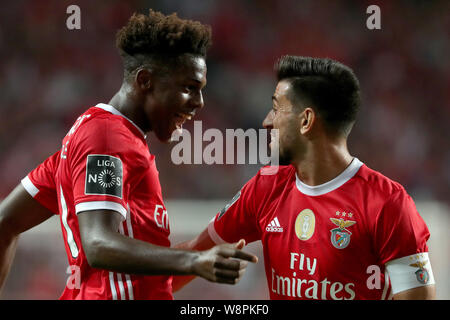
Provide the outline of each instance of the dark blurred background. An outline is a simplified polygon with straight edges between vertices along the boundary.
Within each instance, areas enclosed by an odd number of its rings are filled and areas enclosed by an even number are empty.
[[[7,195],[26,174],[60,147],[61,141],[77,117],[89,107],[101,102],[107,103],[121,85],[122,67],[115,45],[115,34],[134,12],[146,13],[150,7],[168,14],[176,11],[180,17],[198,20],[213,27],[213,46],[208,56],[208,84],[204,91],[205,107],[195,119],[203,121],[203,129],[217,128],[224,132],[226,128],[261,128],[262,121],[271,107],[271,97],[276,83],[272,67],[276,59],[285,54],[334,58],[351,67],[360,80],[363,97],[363,106],[349,141],[349,150],[370,167],[401,183],[416,201],[433,201],[450,205],[450,155],[448,125],[450,117],[450,1],[382,1],[270,0],[140,1],[76,1],[46,0],[30,1],[17,0],[0,3],[0,170],[0,199]],[[155,154],[165,199],[230,199],[242,185],[257,172],[259,165],[175,165],[170,161],[171,146],[161,144],[151,134],[148,139],[151,152]],[[381,30],[368,30],[366,26],[366,7],[375,3],[381,7]],[[81,30],[68,30],[66,26],[66,7],[76,3],[81,9]],[[47,268],[37,274],[52,272]]]

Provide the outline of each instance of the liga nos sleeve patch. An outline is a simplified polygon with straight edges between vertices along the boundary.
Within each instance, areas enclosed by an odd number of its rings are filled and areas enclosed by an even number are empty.
[[[108,195],[122,198],[122,192],[123,170],[122,162],[119,158],[108,155],[88,155],[87,158],[86,171],[85,194],[88,195]]]

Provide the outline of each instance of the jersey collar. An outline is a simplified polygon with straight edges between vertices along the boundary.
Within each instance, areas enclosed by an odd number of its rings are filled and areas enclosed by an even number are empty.
[[[323,184],[315,186],[311,186],[307,185],[300,180],[296,173],[296,186],[298,190],[304,194],[311,196],[319,196],[335,190],[344,184],[354,176],[358,172],[360,168],[363,164],[360,160],[355,157],[347,168],[340,174],[335,178]]]
[[[129,121],[131,124],[135,126],[145,139],[146,138],[146,134],[131,120],[124,115],[122,113],[112,106],[107,104],[101,103],[100,103],[95,106],[95,107],[100,108],[115,115],[121,116],[122,117]]]

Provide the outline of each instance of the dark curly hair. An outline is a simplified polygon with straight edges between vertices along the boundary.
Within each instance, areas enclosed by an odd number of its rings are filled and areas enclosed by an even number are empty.
[[[291,83],[292,87],[289,98],[298,111],[309,105],[315,109],[323,120],[326,127],[329,131],[341,133],[348,135],[355,121],[361,102],[359,81],[351,69],[341,63],[331,59],[294,56],[287,55],[280,58],[275,65],[275,70],[278,81],[286,79]]]
[[[205,57],[208,49],[211,45],[211,27],[192,20],[185,20],[178,17],[176,13],[167,16],[159,12],[153,11],[151,8],[148,15],[134,13],[126,25],[117,32],[116,39],[116,45],[122,58],[124,63],[125,75],[129,75],[140,66],[155,62],[159,64],[162,62],[168,62],[166,59],[175,58],[183,54],[190,54]]]

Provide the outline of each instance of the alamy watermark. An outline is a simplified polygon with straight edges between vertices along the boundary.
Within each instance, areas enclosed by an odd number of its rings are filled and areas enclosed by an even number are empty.
[[[81,30],[81,8],[77,5],[69,5],[66,9],[66,13],[69,15],[66,20],[66,27],[70,30]],[[370,15],[366,21],[366,27],[370,30],[381,30],[381,8],[377,5],[369,5],[366,10],[366,14]]]
[[[367,7],[366,12],[366,13],[371,15],[366,19],[366,27],[370,30],[376,30],[374,29],[380,30],[381,28],[381,10],[379,6],[377,5],[371,5]]]
[[[172,137],[172,141],[179,142],[172,148],[171,155],[171,160],[175,165],[186,164],[259,164],[270,167],[265,168],[261,173],[265,175],[273,175],[278,171],[279,159],[279,145],[278,141],[279,131],[276,129],[248,129],[244,131],[243,129],[226,129],[224,133],[218,129],[214,128],[210,128],[203,132],[202,121],[194,121],[193,135],[186,129],[173,131]],[[268,142],[269,131],[271,138],[270,152],[268,149]],[[205,146],[203,142],[208,142]]]
[[[66,270],[66,274],[70,274],[66,282],[66,285],[68,289],[80,289],[81,287],[81,274],[80,267],[76,265],[69,265]]]
[[[66,10],[66,13],[70,15],[66,18],[66,27],[70,30],[80,30],[81,28],[81,10],[79,6],[77,5],[69,5]]]

